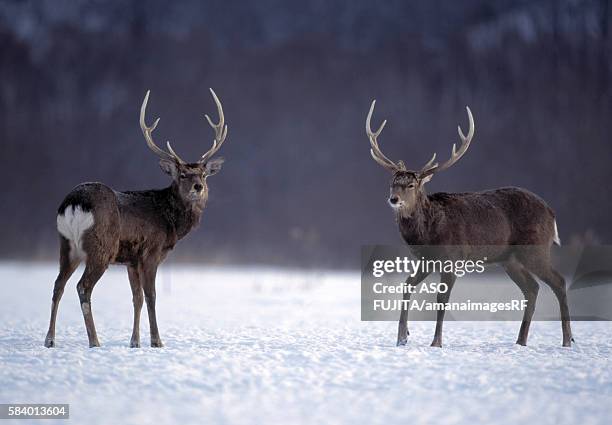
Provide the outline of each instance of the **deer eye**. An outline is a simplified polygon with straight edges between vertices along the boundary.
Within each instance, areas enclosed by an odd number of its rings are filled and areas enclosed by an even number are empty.
[[[179,177],[182,179],[186,178],[186,174],[185,173],[181,173]]]
[[[415,187],[415,183],[411,183],[407,185],[407,188],[412,189]]]

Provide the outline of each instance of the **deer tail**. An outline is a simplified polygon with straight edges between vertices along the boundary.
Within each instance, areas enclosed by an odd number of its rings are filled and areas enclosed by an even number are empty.
[[[556,220],[554,220],[554,228],[553,243],[560,246],[561,244],[561,239],[560,241],[557,225]]]

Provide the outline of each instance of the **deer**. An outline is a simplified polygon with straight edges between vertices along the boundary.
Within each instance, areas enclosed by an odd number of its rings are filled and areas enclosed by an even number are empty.
[[[516,187],[507,187],[476,192],[458,193],[427,193],[425,185],[437,173],[448,169],[460,160],[466,153],[474,136],[475,129],[473,116],[470,108],[466,107],[469,124],[467,136],[458,125],[460,148],[453,144],[450,159],[442,163],[436,162],[436,154],[419,170],[408,169],[402,160],[394,162],[384,155],[379,146],[378,139],[387,122],[385,119],[376,131],[371,130],[371,120],[377,100],[373,100],[366,118],[366,134],[370,143],[370,154],[374,161],[392,174],[388,203],[393,210],[401,237],[414,255],[426,255],[431,252],[424,247],[433,247],[437,256],[454,259],[475,257],[486,258],[486,263],[501,265],[509,277],[520,289],[526,302],[521,325],[516,343],[523,346],[527,344],[529,329],[539,290],[538,278],[550,287],[558,300],[563,338],[562,347],[570,347],[573,341],[565,281],[562,275],[552,267],[551,250],[553,244],[561,245],[554,212],[540,197],[525,189]],[[408,314],[407,306],[411,295],[409,290],[404,292],[398,327],[397,346],[406,345],[409,333],[407,324]],[[447,285],[448,290],[437,292],[437,303],[447,303],[456,279],[454,273],[440,273],[440,281]],[[442,347],[442,334],[445,309],[438,309],[432,347]],[[406,279],[405,284],[415,287],[431,274],[425,269]]]
[[[81,263],[85,263],[84,271],[77,285],[77,290],[90,348],[100,346],[95,327],[91,304],[91,296],[95,285],[111,264],[126,265],[131,289],[134,315],[130,347],[140,347],[140,315],[144,299],[147,307],[150,329],[150,347],[163,347],[156,320],[156,296],[155,281],[158,267],[175,245],[198,225],[208,198],[207,178],[217,173],[225,160],[221,158],[213,158],[226,140],[228,128],[225,121],[222,105],[214,91],[210,89],[219,117],[218,123],[214,123],[209,116],[204,116],[214,131],[213,146],[195,162],[189,163],[182,159],[173,149],[170,142],[166,143],[167,150],[163,150],[154,142],[152,134],[159,122],[158,117],[150,127],[144,122],[150,91],[146,92],[140,111],[140,126],[148,148],[159,157],[159,167],[171,177],[171,184],[167,188],[138,191],[116,191],[104,184],[96,182],[79,184],[65,198],[58,208],[57,223],[60,245],[59,273],[55,281],[53,290],[50,322],[44,345],[49,348],[55,347],[55,327],[58,308],[66,283]]]

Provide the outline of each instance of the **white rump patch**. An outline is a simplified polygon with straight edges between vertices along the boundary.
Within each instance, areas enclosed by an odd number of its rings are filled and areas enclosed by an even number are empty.
[[[558,245],[559,245],[560,247],[561,243],[558,232],[556,220],[554,222],[554,233],[553,242]]]
[[[57,229],[61,235],[70,241],[71,250],[70,253],[71,257],[77,257],[83,259],[86,257],[86,253],[83,251],[82,242],[83,233],[94,224],[93,213],[83,211],[82,207],[78,205],[67,206],[63,214],[59,214],[57,217]]]

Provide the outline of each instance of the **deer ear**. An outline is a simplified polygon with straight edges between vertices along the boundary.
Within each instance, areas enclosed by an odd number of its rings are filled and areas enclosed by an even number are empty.
[[[178,173],[177,165],[175,161],[165,159],[161,159],[159,163],[161,169],[166,173],[175,178],[177,177]]]
[[[422,185],[428,182],[432,179],[433,175],[434,174],[431,174],[424,177],[420,180],[420,184]]]
[[[221,168],[224,161],[223,157],[222,158],[214,159],[207,162],[205,168],[207,177],[208,176],[213,175],[217,173]]]

